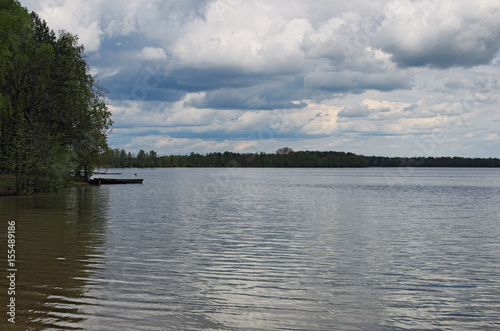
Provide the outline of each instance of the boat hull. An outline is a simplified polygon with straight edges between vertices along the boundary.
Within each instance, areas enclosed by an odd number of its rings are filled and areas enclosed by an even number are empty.
[[[88,183],[92,185],[102,185],[121,184],[141,184],[143,181],[143,179],[126,179],[106,178],[93,178],[88,180]]]

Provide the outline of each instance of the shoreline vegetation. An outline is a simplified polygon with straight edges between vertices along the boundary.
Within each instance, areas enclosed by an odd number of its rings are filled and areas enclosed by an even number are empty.
[[[279,148],[275,153],[236,153],[232,152],[199,154],[193,152],[188,155],[181,155],[159,156],[153,149],[149,153],[142,150],[136,155],[121,149],[108,149],[101,156],[101,168],[157,167],[273,167],[277,168],[288,167],[304,168],[321,167],[325,168],[346,167],[500,167],[500,159],[496,158],[435,157],[399,157],[365,156],[348,152],[326,151],[294,151],[288,147]]]
[[[78,43],[78,37],[62,30],[57,34],[34,12],[30,12],[16,0],[0,1],[0,194],[18,194],[25,195],[37,192],[49,192],[78,182],[85,183],[100,160],[100,155],[108,148],[107,137],[112,126],[111,113],[107,107],[105,97],[106,91],[91,73],[85,59],[84,47]]]

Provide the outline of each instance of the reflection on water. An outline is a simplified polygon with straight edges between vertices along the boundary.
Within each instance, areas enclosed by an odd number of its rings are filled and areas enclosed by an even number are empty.
[[[47,327],[68,329],[87,318],[88,308],[94,303],[88,293],[93,284],[88,281],[102,266],[102,257],[104,248],[106,231],[106,215],[108,207],[108,197],[101,191],[79,188],[75,188],[52,194],[43,194],[26,197],[4,197],[0,199],[0,217],[5,233],[7,220],[16,220],[16,264],[17,268],[16,291],[16,325],[23,329],[42,329]],[[2,290],[0,294],[2,305],[8,300],[6,291]],[[6,270],[6,255],[1,254],[2,270]],[[5,237],[2,236],[2,249],[6,249]],[[2,317],[2,325],[11,327],[6,320]]]
[[[480,329],[500,329],[500,252],[500,172],[496,169],[418,169],[402,173],[396,169],[123,169],[124,177],[138,172],[145,180],[143,185],[121,185],[74,189],[54,194],[0,199],[1,220],[15,219],[18,224],[19,304],[17,321],[35,329],[133,330],[222,330],[249,329],[253,330]],[[2,303],[6,300],[6,291],[0,291]]]

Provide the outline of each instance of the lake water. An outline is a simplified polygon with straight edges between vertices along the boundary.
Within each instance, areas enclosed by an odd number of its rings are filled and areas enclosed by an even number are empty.
[[[9,325],[4,311],[9,299],[7,295],[7,221],[16,221],[16,324],[20,329],[149,330],[302,330],[500,329],[500,169],[415,169],[409,168],[317,169],[169,168],[165,169],[120,169],[123,177],[134,177],[134,173],[145,180],[143,184],[74,188],[51,194],[0,198],[2,282],[0,298],[3,307],[0,326]]]

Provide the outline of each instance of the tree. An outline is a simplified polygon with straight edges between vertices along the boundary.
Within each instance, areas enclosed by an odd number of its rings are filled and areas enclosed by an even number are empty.
[[[50,190],[58,187],[68,180],[71,172],[78,179],[83,172],[83,179],[88,178],[99,159],[99,154],[107,145],[107,134],[112,124],[109,112],[105,103],[105,91],[89,72],[83,53],[83,46],[77,44],[77,37],[63,31],[58,37],[36,13],[30,13],[16,1],[7,1],[0,2],[0,171],[15,173],[17,192],[24,193]]]
[[[292,152],[293,152],[292,148],[288,147],[284,147],[279,149],[276,151],[276,154],[281,155],[286,155]]]
[[[147,156],[147,166],[151,167],[155,167],[157,164],[157,153],[153,150],[151,150]]]
[[[127,155],[125,150],[123,149],[122,148],[119,154],[119,159],[118,166],[121,167],[125,167],[127,163],[126,158],[127,160]]]
[[[138,153],[137,155],[136,162],[136,166],[141,167],[147,166],[146,165],[146,155],[145,151],[141,149]]]

